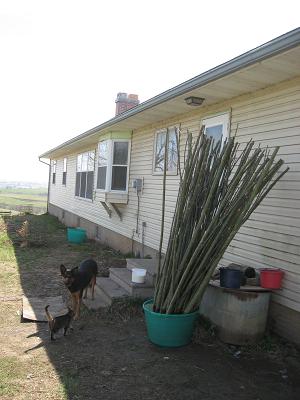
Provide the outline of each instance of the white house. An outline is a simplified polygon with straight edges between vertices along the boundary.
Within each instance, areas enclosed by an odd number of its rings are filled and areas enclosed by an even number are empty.
[[[69,226],[81,226],[86,228],[90,237],[98,239],[123,252],[139,251],[143,255],[156,255],[159,246],[162,194],[162,146],[166,133],[166,127],[170,128],[168,172],[166,203],[166,241],[170,227],[178,190],[177,159],[172,150],[174,146],[174,127],[181,125],[181,131],[199,132],[200,126],[205,123],[206,134],[222,135],[224,136],[236,134],[238,142],[245,143],[251,138],[263,146],[280,146],[279,155],[291,169],[279,182],[235,237],[224,256],[222,263],[237,262],[256,267],[278,267],[285,270],[283,290],[273,295],[271,312],[276,322],[276,329],[280,334],[300,343],[300,124],[300,27],[244,54],[176,86],[130,109],[41,155],[39,158],[50,159],[52,165],[49,186],[49,212]]]

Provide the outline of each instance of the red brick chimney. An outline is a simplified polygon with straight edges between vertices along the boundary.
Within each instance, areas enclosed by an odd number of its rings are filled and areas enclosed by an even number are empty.
[[[116,112],[115,116],[126,111],[138,105],[139,103],[138,95],[134,94],[129,94],[120,92],[117,94],[116,105]]]

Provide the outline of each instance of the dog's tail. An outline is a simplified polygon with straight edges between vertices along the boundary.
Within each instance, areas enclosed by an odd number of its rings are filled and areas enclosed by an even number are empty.
[[[53,321],[53,317],[51,315],[48,310],[49,306],[48,304],[45,308],[45,311],[47,318],[48,321],[51,322]]]

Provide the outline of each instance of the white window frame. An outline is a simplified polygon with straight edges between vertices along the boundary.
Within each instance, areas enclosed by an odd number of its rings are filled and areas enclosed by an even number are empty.
[[[51,181],[54,186],[56,183],[56,174],[57,164],[57,160],[52,160],[52,172],[51,176],[52,174],[51,179],[52,177]]]
[[[153,157],[152,174],[155,175],[163,175],[164,173],[164,171],[157,171],[155,170],[156,166],[156,155],[157,139],[159,134],[165,134],[167,133],[167,129],[172,130],[174,130],[176,135],[178,127],[176,126],[170,126],[170,127],[157,130],[155,133],[154,142],[153,153]],[[174,171],[170,170],[168,170],[168,165],[167,168],[166,175],[178,175],[178,153],[177,156],[176,168]]]
[[[97,163],[96,161],[97,169],[96,189],[97,191],[106,192],[108,191],[108,185],[109,175],[110,177],[111,173],[109,173],[109,162],[111,155],[111,140],[109,139],[105,139],[107,140],[103,140],[98,143],[97,154]],[[99,164],[100,150],[100,146],[102,142],[107,142],[107,150],[108,148],[107,155],[107,161],[105,165],[101,165]],[[99,167],[103,166],[102,167],[106,166],[106,175],[105,188],[98,188],[98,179]]]
[[[79,195],[76,195],[76,187],[77,173],[80,172],[80,173],[84,172],[89,173],[87,172],[92,172],[94,173],[93,178],[93,184],[92,193],[95,193],[94,192],[95,178],[95,160],[96,154],[95,150],[90,150],[80,153],[78,153],[76,159],[76,168],[75,189],[75,198],[78,199],[87,201],[92,202],[93,200],[93,194],[92,194],[92,198],[90,198],[86,197],[87,191],[87,181],[88,173],[86,176],[86,180],[85,197],[84,197],[80,195],[81,191],[81,176],[80,178]],[[82,162],[83,156],[88,153],[87,160],[87,166],[86,170],[82,170]],[[94,158],[93,166],[93,169],[89,169],[89,154],[92,153]],[[81,160],[80,169],[78,169],[78,158],[81,157]]]
[[[107,141],[108,143],[108,157],[106,167],[106,181],[105,190],[97,187],[96,190],[103,193],[119,193],[121,194],[128,193],[129,179],[130,154],[131,154],[131,139],[106,139],[99,142],[98,145],[97,168],[97,183],[98,179],[98,169],[100,166],[99,164],[100,146],[101,143]],[[126,183],[126,190],[114,190],[111,188],[112,182],[112,170],[113,166],[120,166],[125,167],[125,165],[117,164],[113,164],[113,160],[114,144],[114,143],[118,142],[124,142],[128,143],[128,150],[127,163],[126,168],[127,166]]]
[[[65,186],[66,186],[67,174],[67,157],[64,157],[63,160],[63,166],[62,181],[62,185]],[[64,173],[65,175],[65,183],[64,180]]]
[[[229,114],[228,112],[216,115],[202,119],[201,124],[201,126],[205,126],[204,130],[204,134],[206,134],[206,129],[217,125],[222,125],[223,127],[222,141],[222,145],[224,144],[225,140],[229,138],[229,120],[230,122]]]

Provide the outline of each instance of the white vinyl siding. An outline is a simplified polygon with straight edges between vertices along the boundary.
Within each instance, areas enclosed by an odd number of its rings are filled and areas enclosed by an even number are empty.
[[[190,116],[177,120],[165,122],[140,131],[134,131],[132,137],[128,192],[129,200],[128,204],[119,206],[122,216],[122,222],[113,211],[111,219],[100,204],[100,196],[97,192],[94,202],[84,202],[74,196],[76,171],[76,154],[68,156],[68,177],[67,188],[57,185],[51,187],[50,196],[51,203],[127,237],[131,238],[136,229],[138,199],[135,191],[131,186],[132,179],[144,178],[144,184],[140,199],[140,207],[138,232],[134,234],[133,239],[142,242],[141,227],[142,222],[146,222],[144,245],[158,250],[161,219],[162,187],[162,176],[153,174],[153,154],[155,133],[171,124],[182,125],[181,149],[185,140],[185,133],[188,128],[191,133],[197,133],[202,120],[215,114],[227,112],[230,108],[230,135],[236,135],[242,146],[251,138],[263,146],[281,146],[278,157],[283,158],[290,171],[285,175],[238,233],[222,259],[221,264],[226,265],[231,262],[237,262],[256,267],[279,267],[286,271],[282,290],[273,295],[274,301],[300,312],[300,88],[299,81],[292,81],[282,89],[263,91],[227,103],[218,109],[217,106],[203,108]],[[177,197],[179,179],[178,175],[168,175],[167,180],[165,234],[163,249],[166,247]],[[58,169],[58,179],[61,173]]]
[[[285,277],[283,281],[283,290],[273,293],[273,300],[300,312],[300,158],[300,89],[299,84],[283,91],[272,95],[260,97],[238,104],[232,108],[232,122],[231,131],[236,133],[238,140],[242,145],[252,138],[259,146],[272,148],[280,146],[278,157],[282,158],[290,169],[288,173],[283,177],[241,229],[232,242],[224,256],[221,264],[226,265],[231,262],[236,262],[259,268],[267,267],[272,268],[282,268],[285,272]]]

